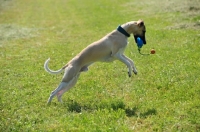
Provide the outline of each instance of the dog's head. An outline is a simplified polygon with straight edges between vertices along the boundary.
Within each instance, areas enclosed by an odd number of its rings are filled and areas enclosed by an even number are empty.
[[[140,37],[143,41],[144,44],[146,44],[145,33],[146,33],[146,29],[144,23],[144,21],[142,20],[138,20],[136,26],[136,27],[133,33],[136,44],[137,42],[137,37]]]

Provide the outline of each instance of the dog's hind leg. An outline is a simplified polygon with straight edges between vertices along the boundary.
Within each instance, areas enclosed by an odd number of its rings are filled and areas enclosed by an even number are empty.
[[[55,95],[57,95],[58,101],[62,102],[60,101],[62,101],[61,98],[62,94],[68,90],[75,85],[80,74],[79,71],[76,70],[73,66],[69,65],[70,66],[66,67],[65,72],[63,76],[63,78],[60,84],[51,94],[49,98],[47,103],[49,104],[52,100]]]
[[[51,103],[52,100],[55,95],[62,89],[68,85],[69,84],[65,82],[61,82],[59,86],[53,91],[52,92],[50,95],[49,99],[48,100],[47,104]]]
[[[79,76],[80,76],[80,73],[78,73],[67,85],[58,92],[57,93],[57,98],[59,102],[62,102],[62,99],[61,98],[63,94],[76,84],[77,81]]]

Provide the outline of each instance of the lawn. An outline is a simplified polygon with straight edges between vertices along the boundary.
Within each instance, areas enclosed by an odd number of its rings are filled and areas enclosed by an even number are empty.
[[[0,131],[4,132],[11,131],[90,131],[165,131],[169,132],[174,131],[200,131],[200,17],[200,2],[196,0],[187,0],[183,1],[179,0],[170,1],[166,0],[161,1],[157,0],[153,1],[125,0],[96,0],[98,1],[86,0],[79,1],[73,0],[0,0],[0,99]],[[125,54],[134,61],[138,71],[138,75],[133,75],[130,79],[127,74],[127,69],[125,65],[118,61],[111,63],[96,63],[90,67],[88,72],[82,73],[76,85],[62,96],[63,104],[59,103],[55,97],[50,105],[45,105],[50,94],[57,86],[60,82],[63,74],[51,75],[46,72],[43,67],[45,60],[50,57],[49,67],[55,70],[59,69],[71,59],[85,47],[115,29],[121,24],[137,19],[143,19],[146,26],[146,36],[147,44],[142,49],[141,53],[149,53],[152,48],[156,49],[156,54],[148,56],[139,55],[133,37],[129,37],[129,44],[126,49]]]

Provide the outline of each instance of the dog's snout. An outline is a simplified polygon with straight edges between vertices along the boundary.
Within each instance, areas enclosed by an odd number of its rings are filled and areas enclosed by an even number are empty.
[[[146,44],[146,42],[145,35],[142,39],[144,44]]]
[[[146,40],[145,35],[146,31],[143,31],[143,37],[142,37],[144,44],[146,44]]]

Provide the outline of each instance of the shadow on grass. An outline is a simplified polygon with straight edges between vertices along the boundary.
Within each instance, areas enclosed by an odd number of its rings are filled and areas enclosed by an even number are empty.
[[[156,109],[152,108],[154,109],[149,109],[145,112],[141,113],[139,112],[138,108],[135,107],[131,109],[130,108],[126,108],[125,111],[127,116],[130,117],[134,116],[138,117],[145,118],[148,116],[152,115],[156,115],[157,113]]]
[[[67,104],[68,108],[68,111],[73,112],[81,113],[82,109],[82,106],[78,103],[74,101],[70,101],[72,102]]]
[[[68,111],[71,112],[81,113],[82,111],[86,111],[91,112],[95,110],[100,110],[105,109],[112,110],[116,111],[120,109],[124,110],[126,114],[126,116],[131,117],[135,117],[133,116],[138,117],[145,118],[151,115],[156,115],[157,113],[156,109],[152,108],[154,109],[147,109],[147,111],[141,113],[137,107],[131,108],[126,108],[124,103],[121,101],[116,101],[111,103],[109,102],[99,102],[92,104],[81,105],[81,104],[77,102],[72,100],[71,101],[67,100],[69,101],[64,105],[66,106]]]

